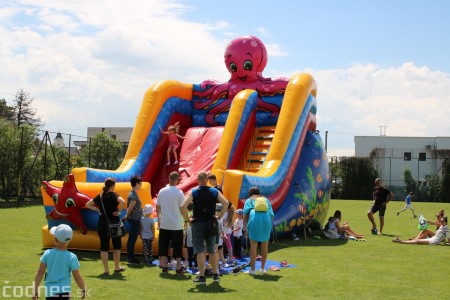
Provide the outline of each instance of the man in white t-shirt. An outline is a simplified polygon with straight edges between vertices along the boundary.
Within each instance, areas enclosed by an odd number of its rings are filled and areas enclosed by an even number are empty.
[[[179,180],[179,174],[176,172],[171,172],[169,176],[169,185],[163,188],[159,191],[156,204],[156,208],[158,219],[158,223],[159,235],[158,242],[160,261],[160,265],[162,269],[162,273],[168,273],[167,258],[171,240],[172,241],[173,255],[177,262],[177,267],[176,272],[180,274],[184,273],[184,270],[181,265],[183,238],[183,231],[184,223],[180,208],[184,200],[184,196],[182,191],[176,187]]]

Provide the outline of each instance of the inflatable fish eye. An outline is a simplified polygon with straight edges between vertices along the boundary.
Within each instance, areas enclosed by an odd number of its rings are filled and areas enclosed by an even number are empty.
[[[53,202],[56,204],[58,203],[58,194],[54,194],[52,197]]]
[[[243,65],[244,70],[252,70],[253,66],[253,65],[252,61],[248,60],[246,60]]]
[[[76,205],[75,206],[75,202],[72,198],[68,198],[66,201],[65,205],[67,208],[71,207],[75,207]]]
[[[231,64],[230,62],[229,68],[232,73],[236,72],[237,71],[237,67],[235,63],[233,61]]]

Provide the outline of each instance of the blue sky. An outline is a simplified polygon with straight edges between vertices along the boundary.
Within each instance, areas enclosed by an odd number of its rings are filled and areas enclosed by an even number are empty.
[[[307,72],[313,75],[318,84],[318,129],[323,133],[328,130],[328,147],[332,149],[353,149],[353,135],[379,135],[381,126],[387,126],[386,134],[393,136],[448,136],[450,131],[450,20],[450,1],[254,1],[223,1],[215,0],[169,1],[165,0],[93,1],[15,1],[7,0],[0,3],[0,96],[12,104],[12,95],[21,87],[33,96],[36,109],[46,124],[47,130],[85,136],[88,126],[102,127],[113,126],[132,127],[139,109],[143,94],[154,83],[160,80],[173,79],[196,84],[206,79],[228,81],[229,75],[223,63],[223,52],[228,41],[240,35],[256,35],[263,41],[268,49],[269,61],[263,73],[266,77],[284,76],[289,77],[298,72]]]

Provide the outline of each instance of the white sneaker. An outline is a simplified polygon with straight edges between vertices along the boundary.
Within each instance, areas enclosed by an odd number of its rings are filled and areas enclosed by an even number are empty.
[[[260,269],[260,274],[262,274],[262,275],[266,273],[266,270],[264,269]]]
[[[172,164],[178,164],[178,160],[177,160]]]
[[[166,165],[169,166],[170,165],[170,161],[168,161]]]
[[[250,275],[256,275],[256,270],[250,270],[243,272],[246,273]]]
[[[222,265],[223,268],[227,268],[230,266],[226,263],[225,263],[223,264]]]

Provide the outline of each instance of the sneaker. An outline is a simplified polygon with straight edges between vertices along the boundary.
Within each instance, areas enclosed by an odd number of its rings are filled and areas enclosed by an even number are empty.
[[[174,164],[178,164],[178,160],[176,160],[173,164],[176,165]]]
[[[206,278],[203,276],[198,276],[192,281],[199,284],[206,284]]]
[[[260,269],[260,274],[262,275],[266,273],[266,270],[264,269]]]
[[[223,268],[227,268],[230,266],[226,263],[225,263],[223,264],[222,265]]]
[[[182,268],[176,270],[177,275],[178,274],[182,274],[186,273],[186,271],[184,267],[180,267]]]
[[[218,274],[214,274],[213,277],[213,281],[217,282],[220,281],[220,276]]]
[[[399,216],[399,213],[401,212],[397,212],[397,216]]]
[[[250,275],[256,275],[256,270],[250,270],[243,272],[246,273]]]
[[[169,166],[170,165],[170,161],[168,161],[166,165]]]
[[[141,264],[141,263],[138,259],[134,258],[129,260],[128,259],[128,263],[133,264]]]

